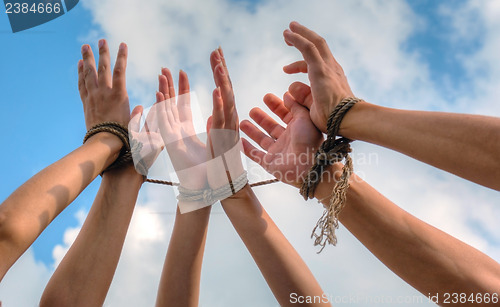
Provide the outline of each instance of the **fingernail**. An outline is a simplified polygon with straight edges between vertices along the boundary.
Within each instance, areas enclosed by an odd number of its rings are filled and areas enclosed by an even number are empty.
[[[218,64],[218,70],[219,72],[222,76],[226,74],[225,73],[223,65],[221,64],[222,63]]]
[[[221,98],[221,92],[220,87],[217,87],[216,90],[216,94],[218,98]]]
[[[220,61],[221,59],[220,52],[217,48],[214,53],[214,57],[216,61]]]
[[[78,68],[84,67],[83,66],[83,61],[81,60],[79,60],[78,64]]]
[[[105,40],[104,42],[104,39],[100,39],[102,40],[99,40],[98,45],[99,48],[102,48],[104,44]]]
[[[220,45],[218,49],[221,56],[222,57],[224,57],[224,54],[222,49]]]
[[[121,43],[119,47],[119,50],[123,50],[121,51],[125,50],[126,46],[126,44],[125,43]]]
[[[284,32],[284,34],[288,35],[292,33],[289,29],[286,29]]]
[[[89,48],[89,46],[87,45],[83,45],[81,50],[82,54],[86,54],[84,53],[88,52]]]

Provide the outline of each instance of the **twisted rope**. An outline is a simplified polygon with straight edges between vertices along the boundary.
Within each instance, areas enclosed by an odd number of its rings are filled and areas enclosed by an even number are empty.
[[[330,166],[345,159],[346,162],[343,168],[341,178],[335,185],[330,196],[329,206],[325,210],[312,231],[311,238],[314,238],[314,246],[322,246],[318,253],[324,249],[327,243],[335,246],[337,242],[335,231],[339,226],[338,217],[345,205],[346,199],[346,193],[349,186],[348,181],[353,171],[352,160],[349,155],[351,151],[350,143],[353,141],[343,137],[338,138],[340,126],[341,122],[345,115],[360,99],[351,97],[342,100],[331,113],[327,122],[327,139],[324,141],[315,155],[315,162],[309,171],[303,184],[300,190],[300,194],[307,200],[314,197],[315,191],[321,180],[323,172]]]
[[[104,122],[95,125],[89,129],[84,137],[83,143],[86,143],[87,140],[96,134],[102,132],[107,132],[116,135],[123,142],[123,146],[120,151],[118,158],[101,173],[101,174],[112,169],[119,168],[131,163],[133,159],[132,160],[132,156],[127,127],[124,126],[116,122]]]
[[[146,177],[145,182],[153,183],[154,184],[158,184],[170,186],[179,186],[180,184],[176,182],[167,181],[161,180],[159,180],[147,178]],[[261,181],[254,183],[250,183],[249,186],[252,187],[256,187],[270,184],[275,183],[280,181],[277,179],[271,179],[269,180]]]

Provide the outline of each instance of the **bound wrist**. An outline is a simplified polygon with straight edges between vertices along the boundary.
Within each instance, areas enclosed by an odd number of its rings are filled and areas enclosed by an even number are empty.
[[[109,148],[111,152],[112,156],[113,155],[119,156],[118,155],[120,151],[123,146],[123,144],[119,137],[111,133],[107,132],[100,132],[87,140],[87,142],[83,145],[94,145],[98,144],[103,145]]]
[[[367,124],[373,117],[376,117],[375,110],[376,105],[371,104],[365,101],[361,100],[352,107],[346,114],[340,125],[339,130],[339,135],[347,138],[353,140],[359,140],[360,136],[359,131],[362,126]]]

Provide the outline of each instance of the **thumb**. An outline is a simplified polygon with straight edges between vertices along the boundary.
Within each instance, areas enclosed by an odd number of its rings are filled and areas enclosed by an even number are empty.
[[[140,120],[142,116],[143,111],[143,107],[141,105],[137,105],[133,110],[131,114],[131,119],[129,123],[129,130],[135,132],[139,132],[140,128]]]
[[[286,92],[283,97],[284,104],[287,109],[292,113],[292,116],[295,116],[303,114],[305,112],[309,113],[308,112],[308,110],[303,106],[296,101],[292,95],[288,92]]]
[[[212,116],[210,116],[207,121],[206,130],[208,135],[208,133],[209,133],[212,126]]]
[[[312,104],[312,99],[309,98],[311,94],[311,88],[307,85],[301,82],[294,82],[289,86],[288,90],[289,92],[293,97],[295,101],[309,109],[311,108]]]

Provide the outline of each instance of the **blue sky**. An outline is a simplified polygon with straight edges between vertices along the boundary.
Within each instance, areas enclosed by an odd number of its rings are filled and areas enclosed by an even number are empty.
[[[2,182],[0,189],[0,199],[4,200],[14,190],[34,174],[78,147],[81,143],[85,130],[82,105],[78,94],[76,64],[80,57],[81,38],[92,28],[89,12],[79,6],[59,18],[35,28],[13,34],[4,8],[0,17],[0,39],[2,48],[0,50],[0,78],[1,96],[0,113],[6,115],[0,125],[2,131],[1,142],[6,145],[0,156],[1,160],[6,162],[1,164]],[[89,209],[98,186],[97,180],[71,205],[61,214],[39,238],[33,246],[36,258],[49,265],[53,263],[52,248],[61,241],[65,228],[78,224],[74,215],[79,208]]]
[[[0,151],[2,182],[0,186],[0,201],[4,200],[19,186],[37,172],[81,145],[85,130],[82,107],[77,88],[77,62],[80,57],[80,48],[83,43],[89,43],[95,49],[98,38],[108,38],[114,42],[133,40],[135,36],[124,25],[123,29],[112,28],[113,18],[120,19],[113,12],[109,13],[109,20],[98,14],[97,5],[113,3],[114,0],[82,0],[78,6],[63,16],[36,28],[13,34],[4,10],[0,9],[0,113],[4,118],[0,122],[2,151]],[[414,91],[410,80],[407,88],[403,85],[402,94],[397,91],[401,84],[389,78],[387,89],[373,94],[372,99],[381,99],[393,95],[405,97],[411,107],[421,100],[432,99],[427,103],[416,104],[416,108],[456,111],[464,111],[460,106],[464,87],[470,86],[472,91],[479,90],[474,85],[476,81],[463,57],[473,56],[487,44],[487,32],[483,28],[487,23],[477,21],[470,35],[457,35],[457,19],[448,18],[443,9],[458,9],[470,2],[457,0],[448,2],[422,0],[405,3],[416,17],[415,26],[401,42],[395,39],[399,54],[417,56],[408,60],[408,68],[404,67],[397,72],[409,79],[421,80],[420,74],[428,77],[423,86]],[[437,196],[436,204],[429,202],[434,207],[447,201],[442,194],[433,194],[432,183],[462,187],[452,197],[467,199],[468,195],[474,195],[485,202],[498,203],[498,196],[472,185],[467,185],[451,176],[443,175],[413,162],[404,161],[399,164],[397,155],[391,163],[415,171],[414,180],[417,186],[429,179],[429,186],[422,186],[424,190],[415,192],[411,187],[400,188],[397,168],[394,173],[375,175],[369,182],[396,201],[414,196],[415,202],[420,197]],[[91,205],[100,181],[98,177],[46,230],[33,245],[34,258],[50,268],[54,262],[52,254],[55,246],[63,244],[63,237],[68,228],[78,227],[79,223],[74,215],[80,210],[87,212]],[[237,11],[238,15],[226,17],[235,28],[255,39],[281,33],[286,23],[277,25],[268,19],[261,8],[272,7],[273,1],[221,0],[212,0],[208,3],[224,3],[217,9],[224,10],[235,2],[242,3],[248,13]],[[262,87],[258,80],[251,79],[253,60],[239,45],[263,49],[267,46],[253,46],[236,32],[226,37],[238,38],[233,41],[224,41],[225,36],[214,36],[213,40],[204,45],[202,33],[190,33],[199,44],[199,50],[218,47],[212,43],[222,41],[226,48],[234,85],[247,84],[248,78]],[[480,218],[471,222],[473,231],[461,228],[459,218],[456,225],[436,213],[426,213],[410,202],[405,209],[425,220],[425,217],[453,234],[477,242],[466,236],[468,232],[476,232],[494,246],[499,247],[499,236],[493,237],[494,227],[485,227]],[[135,68],[129,70],[129,90],[132,105],[138,104],[134,97],[142,96],[144,88],[155,88],[155,74],[141,68],[134,59]],[[364,16],[370,16],[369,10],[377,11],[370,27],[383,29],[376,34],[385,42],[386,36],[395,35],[398,29],[379,27],[376,23],[377,18],[394,18],[402,23],[388,8],[398,7],[405,14],[405,8],[388,2],[378,1],[386,4],[379,8],[375,4],[359,9]],[[305,24],[323,25],[331,20],[326,18],[323,23],[312,16],[323,13],[312,8],[283,13],[280,17],[287,22],[292,19],[307,20]],[[348,50],[337,47],[332,49],[338,52],[346,71],[364,61],[351,54],[371,54],[371,45],[362,50]],[[253,16],[263,22],[270,22],[269,33],[255,33],[246,30],[245,25],[237,24],[241,20],[252,20]],[[182,67],[197,81],[204,83],[200,73],[208,68],[199,68],[200,59],[192,58],[192,66]],[[367,94],[371,89],[378,88],[379,84],[354,77],[352,87]],[[140,52],[139,44],[153,44],[148,38],[149,33],[140,33],[141,41],[130,41],[131,52]],[[325,26],[320,29],[332,46],[333,38],[345,38],[333,28]],[[262,77],[264,85],[270,87],[269,91],[282,90],[280,86],[288,81],[279,82],[274,71],[269,74],[278,85],[271,84]],[[269,54],[283,50],[284,57],[297,56],[280,41],[280,48],[271,46]],[[308,240],[305,253],[298,245],[299,252],[306,254],[306,259],[321,259],[318,263],[327,258],[317,258]],[[383,165],[379,168],[366,168],[366,173],[374,172],[378,174],[384,169]],[[166,56],[171,64],[174,58],[165,51],[152,54]],[[247,95],[249,91],[240,86],[239,97]],[[378,74],[367,68],[373,76],[388,76],[389,72]],[[160,7],[171,2],[150,1]],[[174,31],[166,33],[164,37],[176,37]],[[182,50],[184,56],[193,54],[192,50]],[[180,47],[190,46],[185,40],[179,43]],[[139,28],[136,20],[132,18],[129,23]],[[234,59],[251,62],[239,65]],[[349,8],[347,2],[337,1],[340,5]],[[361,33],[371,33],[365,28],[359,28]],[[374,262],[370,255],[365,255],[369,263]],[[151,78],[142,78],[145,70]],[[151,36],[158,32],[151,26]],[[293,234],[294,228],[282,230]],[[171,6],[180,10],[184,9],[181,5]],[[413,75],[414,63],[419,71]],[[375,38],[366,36],[363,41],[368,41]],[[385,57],[381,54],[375,54],[376,59]],[[300,8],[300,1],[291,2]],[[175,29],[180,25],[174,24],[169,30]],[[269,199],[269,195],[262,194],[262,198]],[[382,160],[385,154],[393,158],[381,150]],[[139,76],[130,75],[134,70]],[[249,109],[251,105],[245,105],[243,109]],[[281,225],[289,225],[285,219]],[[474,108],[465,111],[476,112]],[[90,37],[96,41],[86,41]],[[400,63],[407,64],[405,58]],[[385,104],[393,105],[393,100]],[[257,95],[262,96],[259,88]],[[176,4],[183,1],[171,1]],[[298,207],[301,201],[297,197]],[[381,266],[377,270],[386,270]],[[472,13],[472,20],[477,17]],[[389,287],[393,281],[386,283]],[[168,61],[161,59],[161,63]]]

